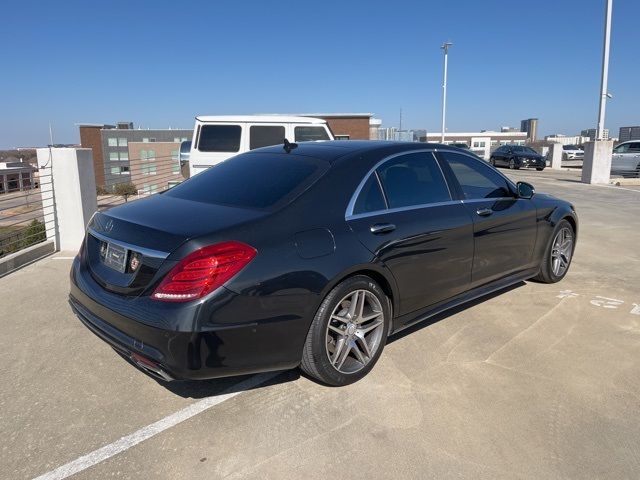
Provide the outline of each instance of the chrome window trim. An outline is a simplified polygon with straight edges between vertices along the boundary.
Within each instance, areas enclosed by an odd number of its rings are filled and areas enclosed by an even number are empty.
[[[131,244],[130,243],[114,239],[111,238],[97,232],[92,228],[88,228],[86,232],[99,240],[115,244],[129,250],[137,252],[141,254],[145,257],[150,257],[162,259],[166,259],[170,253],[151,249]]]
[[[349,202],[345,214],[345,220],[381,214],[382,213],[401,211],[428,207],[429,206],[437,206],[445,204],[449,204],[460,203],[460,200],[453,200],[453,196],[446,178],[438,161],[434,154],[434,149],[419,149],[400,152],[385,157],[379,161],[366,173],[356,189]],[[377,173],[377,169],[385,163],[398,157],[416,153],[431,153],[449,193],[450,201],[416,205],[404,207],[399,207],[391,209],[388,208],[388,200],[380,179]],[[376,173],[376,177],[384,199],[387,209],[370,212],[365,212],[358,214],[354,214],[353,211],[358,197],[372,173]]]
[[[515,197],[484,197],[486,198],[472,199],[465,199],[460,201],[464,204],[465,204],[485,202],[490,202],[505,201],[509,200],[511,201],[518,200],[522,200],[522,199]]]
[[[461,204],[464,202],[461,200],[449,200],[451,201],[429,203],[425,204],[414,205],[402,207],[398,207],[389,209],[366,212],[358,214],[353,214],[345,219],[347,220],[352,220],[374,216],[383,215],[387,214],[427,208],[451,205]]]

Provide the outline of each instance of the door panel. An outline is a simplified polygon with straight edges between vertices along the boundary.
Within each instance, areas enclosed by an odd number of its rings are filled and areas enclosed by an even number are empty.
[[[487,164],[467,155],[449,152],[443,152],[439,154],[451,170],[460,187],[464,198],[463,203],[473,221],[474,251],[471,286],[472,288],[522,270],[530,268],[537,235],[537,210],[532,200],[516,198],[513,188],[503,176]]]
[[[464,205],[474,220],[474,232],[475,250],[472,273],[472,287],[480,285],[530,267],[532,262],[537,230],[536,217],[536,208],[531,200],[511,198],[464,201]]]
[[[473,253],[473,229],[471,219],[464,205],[459,202],[448,203],[401,211],[392,211],[364,217],[351,219],[348,223],[359,239],[371,252],[388,267],[394,276],[401,296],[397,315],[409,313],[451,297],[468,289],[471,278],[471,272]],[[371,227],[380,224],[391,224],[395,226],[395,230],[385,233],[371,233]]]

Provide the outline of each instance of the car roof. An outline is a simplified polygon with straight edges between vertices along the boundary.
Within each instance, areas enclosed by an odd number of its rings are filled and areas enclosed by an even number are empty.
[[[310,141],[297,143],[297,147],[291,150],[290,154],[309,156],[324,160],[332,163],[341,158],[350,154],[370,152],[378,150],[395,150],[396,152],[443,148],[453,149],[463,151],[455,147],[435,143],[413,142],[402,142],[371,140],[334,140],[332,141],[320,141],[316,142]],[[245,153],[250,154],[255,152],[266,153],[282,153],[284,150],[284,145],[277,145],[256,149]]]
[[[256,123],[293,123],[316,124],[325,124],[326,120],[318,118],[297,116],[275,115],[219,115],[217,116],[195,116],[196,120],[204,123],[229,122]]]

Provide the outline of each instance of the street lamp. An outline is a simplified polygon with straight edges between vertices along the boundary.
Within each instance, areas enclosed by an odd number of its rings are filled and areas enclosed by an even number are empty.
[[[442,114],[441,140],[442,144],[445,139],[445,128],[446,106],[447,78],[448,52],[449,47],[453,45],[451,42],[446,42],[440,47],[444,52],[444,64],[443,87]]]
[[[609,61],[610,39],[611,28],[612,6],[613,0],[606,0],[605,21],[605,28],[601,80],[601,86],[598,121],[596,136],[596,140],[604,140],[604,129],[606,102],[607,98],[611,98],[611,95],[607,92],[608,88],[608,73]]]

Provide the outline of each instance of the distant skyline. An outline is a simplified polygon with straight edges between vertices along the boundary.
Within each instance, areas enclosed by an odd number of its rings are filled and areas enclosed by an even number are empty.
[[[40,2],[28,0],[4,2],[0,9],[3,20],[0,57],[0,148],[47,145],[51,121],[55,143],[79,142],[77,123],[114,123],[125,119],[145,128],[192,128],[195,114],[245,114],[265,112],[372,112],[387,127],[398,127],[400,107],[403,112],[403,128],[439,132],[440,122],[443,41],[450,41],[447,122],[448,131],[499,130],[501,126],[519,127],[522,118],[539,118],[539,137],[555,133],[574,135],[596,126],[601,63],[604,10],[604,0],[515,2],[506,0],[429,2],[408,1],[397,4],[375,1],[273,2],[231,1],[110,1],[98,5],[86,1]],[[616,137],[620,126],[640,125],[640,65],[638,59],[640,4],[637,0],[614,0],[609,89],[614,98],[607,103],[606,128]]]

